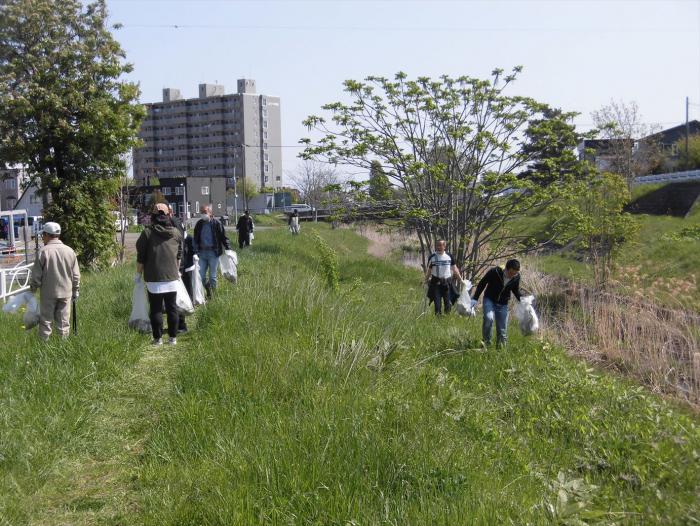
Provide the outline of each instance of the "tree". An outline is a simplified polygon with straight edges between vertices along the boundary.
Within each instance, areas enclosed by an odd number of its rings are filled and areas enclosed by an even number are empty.
[[[371,162],[369,178],[369,190],[368,188],[369,197],[376,201],[386,201],[391,199],[392,195],[390,182],[383,169],[381,162],[375,160]]]
[[[688,149],[686,155],[686,139],[684,138],[678,140],[675,144],[675,149],[679,152],[679,157],[676,169],[679,170],[693,170],[700,169],[700,134],[693,134],[688,139]]]
[[[308,160],[298,166],[297,170],[290,176],[291,182],[299,191],[303,200],[308,204],[316,208],[318,208],[327,197],[328,187],[340,182],[340,178],[333,167],[312,160]]]
[[[7,162],[26,166],[32,182],[37,185],[44,198],[44,217],[62,224],[64,241],[75,249],[82,265],[99,266],[107,264],[115,252],[114,221],[110,208],[118,189],[120,177],[125,171],[124,155],[137,143],[137,133],[145,110],[137,102],[139,91],[137,85],[122,80],[122,76],[133,69],[124,60],[124,52],[107,27],[106,0],[98,0],[85,6],[79,0],[6,0],[0,9],[0,158]]]
[[[571,194],[572,198],[562,204],[555,205],[551,210],[561,219],[556,225],[561,241],[574,243],[577,247],[587,250],[590,261],[593,266],[596,285],[600,287],[605,286],[610,276],[615,257],[621,245],[638,231],[639,226],[637,220],[630,214],[622,211],[630,199],[630,193],[625,180],[622,176],[608,172],[593,174],[577,183],[579,190]]]
[[[657,129],[644,123],[637,104],[633,101],[629,103],[611,100],[610,104],[590,113],[600,138],[606,141],[604,155],[607,165],[601,168],[623,176],[630,189],[636,177],[651,173],[660,162],[662,157],[659,143],[652,135]]]
[[[388,178],[405,192],[398,211],[403,218],[403,224],[415,230],[419,239],[424,266],[437,238],[446,239],[448,249],[459,261],[468,277],[475,277],[495,261],[536,247],[536,243],[528,237],[518,234],[515,227],[533,208],[543,206],[564,195],[587,164],[576,160],[547,155],[558,137],[554,130],[565,129],[574,146],[578,137],[571,122],[575,114],[558,112],[530,98],[506,95],[505,90],[515,79],[521,68],[506,76],[497,68],[489,81],[463,76],[455,79],[445,75],[436,80],[425,77],[410,81],[404,73],[398,73],[393,81],[382,77],[369,77],[363,82],[348,80],[344,84],[351,103],[335,102],[322,107],[331,114],[330,122],[320,116],[310,116],[305,121],[307,128],[323,134],[314,144],[309,137],[300,141],[307,146],[301,156],[306,159],[318,159],[371,169],[372,163],[380,163]],[[518,177],[535,159],[546,159],[548,169],[545,174],[533,168],[527,177]],[[540,179],[556,174],[555,181],[548,185],[540,184]]]

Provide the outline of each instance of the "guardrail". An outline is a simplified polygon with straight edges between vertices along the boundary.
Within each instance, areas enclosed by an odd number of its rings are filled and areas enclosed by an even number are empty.
[[[633,185],[639,185],[661,183],[683,182],[686,181],[700,180],[700,170],[693,170],[689,171],[669,173],[644,176],[637,177],[634,181]]]
[[[4,268],[0,268],[0,299],[4,304],[10,296],[24,291],[29,289],[29,281],[31,273],[31,268],[33,263],[18,264],[14,267]]]

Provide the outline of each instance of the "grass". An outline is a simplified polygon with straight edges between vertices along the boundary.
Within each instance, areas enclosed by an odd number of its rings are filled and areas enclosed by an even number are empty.
[[[507,352],[479,347],[479,321],[422,314],[419,272],[366,256],[366,241],[348,231],[310,225],[293,239],[283,228],[261,232],[253,247],[240,252],[239,285],[221,287],[217,299],[199,310],[197,328],[170,353],[144,350],[145,337],[125,331],[131,282],[125,268],[88,278],[80,337],[44,347],[10,323],[0,324],[4,345],[0,353],[2,404],[0,514],[7,524],[464,524],[572,524],[576,521],[634,524],[679,524],[700,520],[699,483],[700,420],[694,415],[630,383],[586,367],[545,342],[512,334]],[[320,234],[338,256],[339,292],[333,293],[325,284],[314,234]],[[80,481],[93,463],[107,483],[99,492],[93,479],[62,490],[72,475]]]

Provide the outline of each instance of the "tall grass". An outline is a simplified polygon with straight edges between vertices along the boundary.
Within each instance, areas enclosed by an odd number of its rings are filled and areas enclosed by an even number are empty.
[[[594,290],[542,274],[530,266],[524,271],[523,282],[537,295],[539,309],[543,315],[548,337],[564,346],[574,354],[634,376],[654,391],[673,394],[695,405],[700,406],[700,314],[659,305],[653,297],[627,296]]]
[[[554,524],[575,523],[678,524],[700,519],[698,456],[700,436],[698,418],[639,388],[573,360],[547,342],[511,334],[508,350],[482,349],[479,344],[480,320],[424,314],[420,272],[366,256],[367,243],[349,231],[331,231],[320,225],[307,227],[295,238],[282,229],[262,231],[253,246],[240,252],[239,285],[222,284],[215,299],[199,310],[196,328],[174,348],[144,349],[148,337],[125,331],[131,282],[127,268],[95,276],[86,284],[80,337],[44,348],[10,323],[2,323],[2,396],[0,524],[147,524]],[[317,231],[338,256],[339,290],[327,288],[312,231]]]

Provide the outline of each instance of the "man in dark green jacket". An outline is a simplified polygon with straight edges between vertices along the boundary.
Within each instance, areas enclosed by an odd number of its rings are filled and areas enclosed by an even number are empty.
[[[182,234],[175,226],[169,214],[168,206],[162,202],[155,205],[151,218],[151,225],[145,228],[136,242],[137,260],[137,273],[142,274],[147,288],[150,307],[150,320],[152,328],[154,345],[162,345],[163,317],[163,303],[165,308],[168,321],[169,344],[175,345],[179,321],[176,307],[177,285],[180,278],[179,269],[182,256]]]

